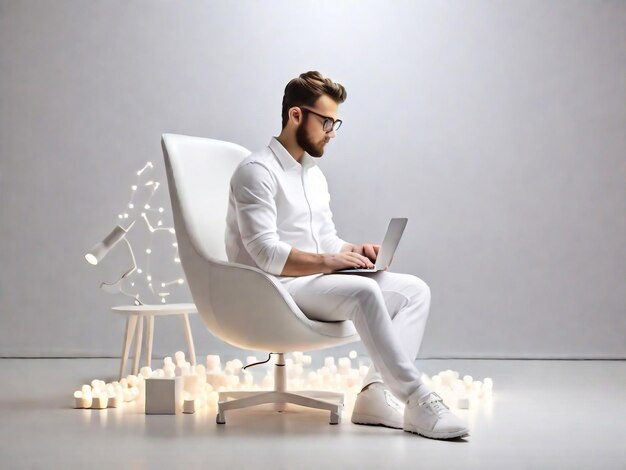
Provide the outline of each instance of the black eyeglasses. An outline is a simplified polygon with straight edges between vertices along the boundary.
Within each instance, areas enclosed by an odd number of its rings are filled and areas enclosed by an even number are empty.
[[[323,131],[327,133],[331,131],[337,131],[341,127],[342,121],[338,119],[336,120],[330,117],[322,115],[308,108],[302,106],[298,106],[304,111],[307,111],[314,114],[319,117],[323,118]]]

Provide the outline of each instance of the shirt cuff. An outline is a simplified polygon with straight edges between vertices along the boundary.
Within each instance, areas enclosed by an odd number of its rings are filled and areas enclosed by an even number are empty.
[[[271,274],[278,276],[280,276],[283,270],[291,250],[292,246],[282,241],[278,241],[274,248],[273,253],[271,257],[268,261],[265,270]]]

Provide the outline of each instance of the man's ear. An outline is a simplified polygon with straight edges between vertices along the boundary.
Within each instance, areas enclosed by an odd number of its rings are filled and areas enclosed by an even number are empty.
[[[289,113],[292,118],[296,121],[296,124],[300,124],[299,123],[302,117],[302,113],[300,109],[296,107],[294,107],[290,109]]]

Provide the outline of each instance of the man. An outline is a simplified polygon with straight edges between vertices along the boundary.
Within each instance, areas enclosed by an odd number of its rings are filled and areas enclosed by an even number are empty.
[[[272,138],[267,148],[251,154],[241,162],[232,176],[227,219],[226,244],[229,261],[255,266],[277,277],[303,312],[310,318],[321,321],[352,320],[373,362],[355,403],[352,422],[358,424],[381,425],[416,433],[430,438],[447,439],[468,435],[469,429],[423,382],[414,362],[422,340],[430,305],[430,291],[425,282],[415,276],[385,271],[359,274],[331,274],[339,269],[374,266],[380,245],[370,243],[352,244],[338,237],[332,218],[327,181],[314,160],[324,154],[325,147],[339,128],[338,107],[346,98],[345,88],[313,70],[290,81],[285,89],[282,106],[282,130],[279,136]]]

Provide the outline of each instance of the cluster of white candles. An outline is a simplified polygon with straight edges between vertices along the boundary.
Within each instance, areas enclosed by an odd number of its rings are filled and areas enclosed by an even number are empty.
[[[442,371],[430,378],[425,374],[422,375],[422,380],[435,392],[440,395],[446,405],[461,409],[468,409],[474,406],[481,400],[485,402],[491,401],[493,394],[493,380],[487,376],[483,381],[475,380],[469,375],[464,375],[462,379],[459,379],[460,373],[449,369]]]
[[[170,378],[181,377],[183,384],[183,396],[178,398],[177,409],[190,414],[203,407],[216,409],[219,396],[219,392],[241,390],[253,391],[270,390],[274,388],[274,364],[272,360],[260,365],[267,371],[258,384],[250,370],[243,370],[243,363],[238,359],[227,361],[222,368],[220,355],[206,355],[206,365],[191,365],[185,358],[184,352],[178,350],[173,357],[164,357],[162,368],[153,370],[149,367],[142,367],[138,375],[129,375],[118,382],[106,383],[100,380],[95,380],[74,393],[75,408],[103,409],[120,407],[122,402],[134,402],[143,407],[145,403],[145,380],[151,378]],[[351,351],[347,357],[341,357],[336,361],[334,357],[325,357],[323,366],[315,370],[306,370],[312,364],[312,357],[301,352],[295,352],[285,359],[288,390],[327,390],[345,392],[346,405],[353,402],[362,386],[362,382],[369,369],[369,365],[358,364],[353,367],[353,360],[357,358],[357,351]],[[439,394],[448,406],[466,409],[481,400],[492,399],[493,381],[489,378],[475,381],[468,374],[459,380],[459,372],[448,369],[431,377],[423,373],[421,378],[431,389]],[[247,356],[247,364],[259,362],[255,356]]]
[[[142,393],[139,377],[132,375],[117,381],[108,384],[101,380],[95,379],[91,382],[91,385],[83,385],[82,389],[74,392],[75,408],[89,408],[96,409],[117,408],[121,406],[121,403],[134,401]]]

